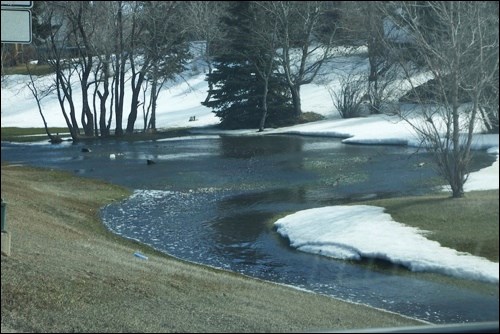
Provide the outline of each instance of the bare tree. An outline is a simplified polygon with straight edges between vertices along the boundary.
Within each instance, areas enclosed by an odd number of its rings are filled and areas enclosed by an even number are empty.
[[[339,88],[335,87],[335,88],[330,85],[326,85],[334,107],[342,118],[349,118],[360,117],[363,112],[363,106],[366,89],[366,77],[354,72],[350,72],[346,73],[340,73],[337,75],[340,86]]]
[[[115,25],[114,28],[114,73],[113,77],[114,87],[113,93],[114,97],[115,121],[116,125],[115,130],[115,135],[119,136],[123,135],[123,127],[122,123],[123,119],[123,109],[125,90],[125,66],[127,57],[126,56],[126,47],[124,37],[124,20],[123,16],[124,6],[124,1],[116,1],[114,8],[115,18],[113,21]]]
[[[391,52],[392,48],[387,45],[391,43],[387,38],[391,32],[387,30],[390,23],[385,17],[385,20],[380,9],[385,4],[382,2],[369,2],[361,7],[365,18],[364,25],[364,29],[367,34],[367,40],[369,67],[368,84],[368,90],[367,95],[369,99],[371,113],[377,114],[382,112],[382,104],[386,99],[388,94],[387,89],[390,84],[394,81],[395,71],[393,71],[396,62]],[[399,41],[393,41],[395,44]]]
[[[262,81],[262,100],[261,104],[262,112],[260,119],[258,132],[264,131],[266,119],[268,114],[268,100],[270,81],[272,77],[276,75],[278,41],[278,25],[275,11],[264,3],[260,2],[252,2],[253,8],[250,12],[253,14],[250,35],[251,33],[250,43],[253,44],[250,48],[250,54],[244,55],[252,61],[255,71]]]
[[[274,1],[264,3],[275,12],[278,28],[280,49],[281,47],[280,63],[290,90],[295,111],[295,117],[300,117],[302,112],[301,108],[300,87],[313,81],[323,64],[332,57],[332,49],[337,26],[335,11],[336,2],[318,1]]]
[[[367,50],[368,71],[366,81],[366,94],[364,97],[368,102],[370,113],[375,114],[385,112],[384,108],[387,102],[393,98],[394,88],[394,83],[399,79],[398,75],[399,69],[396,68],[398,64],[399,58],[408,47],[408,35],[402,33],[398,28],[385,13],[391,4],[387,2],[377,1],[363,1],[357,2],[346,3],[343,8],[343,22],[341,28],[348,31],[354,40],[355,45],[362,44],[366,46]]]
[[[487,99],[488,89],[498,82],[498,2],[458,2],[438,1],[436,2],[397,2],[392,5],[397,10],[384,12],[404,29],[409,29],[413,35],[416,56],[421,59],[432,80],[429,90],[414,90],[422,111],[416,118],[411,115],[402,115],[413,127],[420,136],[422,141],[434,154],[439,170],[451,187],[453,198],[464,197],[464,184],[467,180],[471,158],[471,147],[474,133],[482,123],[479,118],[481,109],[492,102],[491,108],[498,110],[498,99]],[[413,78],[415,65],[411,62],[401,62],[409,83],[415,86]],[[432,15],[431,20],[424,15]],[[435,101],[429,103],[430,98]]]
[[[93,3],[100,15],[95,17],[96,31],[91,41],[93,50],[95,50],[95,65],[93,69],[95,81],[93,97],[93,101],[96,127],[95,125],[96,136],[99,128],[101,136],[110,136],[110,122],[106,122],[108,107],[112,110],[112,97],[110,102],[108,99],[112,92],[111,85],[113,72],[112,74],[113,41],[113,8],[110,2],[101,1]],[[109,116],[112,117],[112,111]],[[99,107],[96,106],[98,101]]]
[[[46,2],[46,8],[40,18],[51,27],[50,32],[46,39],[44,44],[49,64],[55,73],[54,84],[62,114],[64,118],[73,141],[78,141],[80,137],[80,132],[76,114],[75,104],[73,98],[73,94],[72,85],[74,81],[75,68],[72,63],[71,51],[72,39],[73,34],[67,23],[64,13],[60,6],[59,2]],[[69,107],[69,116],[67,111],[66,111]]]
[[[219,48],[223,48],[223,33],[220,22],[222,18],[226,14],[228,3],[221,1],[208,2],[206,1],[190,1],[185,3],[186,7],[183,13],[183,22],[186,26],[188,31],[194,39],[202,43],[197,45],[201,49],[195,50],[200,56],[207,66],[208,74],[213,73],[213,58]],[[205,102],[209,101],[211,95],[210,93],[213,89],[211,81],[208,81],[209,89]]]
[[[147,70],[145,79],[151,83],[150,96],[150,103],[151,117],[146,127],[152,130],[156,130],[156,116],[157,100],[163,85],[167,81],[172,80],[185,69],[184,65],[189,55],[189,48],[186,39],[188,30],[185,24],[178,23],[178,18],[181,14],[185,4],[179,2],[173,1],[165,2],[153,2],[145,7],[143,22],[145,30],[144,47],[146,51],[144,56],[151,59],[151,65]]]
[[[92,83],[90,76],[94,62],[92,55],[93,49],[91,42],[96,25],[90,23],[94,15],[92,2],[77,2],[54,1],[52,2],[44,2],[40,12],[38,18],[47,29],[44,45],[39,45],[39,54],[48,58],[47,62],[55,72],[55,84],[60,106],[73,140],[78,140],[80,135],[79,127],[76,115],[76,106],[73,97],[73,86],[75,82],[76,75],[82,91],[81,116],[81,122],[86,136],[94,136],[96,125],[94,121],[95,117],[90,107],[88,97],[88,90]],[[65,109],[69,107],[69,117]]]
[[[37,103],[37,106],[43,122],[45,130],[50,142],[55,144],[63,141],[58,135],[53,135],[50,131],[43,112],[41,104],[41,100],[47,96],[53,93],[54,87],[52,86],[46,87],[42,87],[40,91],[36,84],[36,80],[34,79],[32,74],[28,63],[27,62],[26,67],[30,80],[27,84],[27,86],[30,90]]]
[[[187,43],[185,43],[185,27],[178,22],[179,9],[182,3],[174,1],[163,1],[161,2],[135,2],[131,8],[131,12],[130,49],[128,59],[131,70],[131,78],[132,98],[126,131],[131,134],[134,130],[138,107],[145,102],[138,101],[142,86],[148,79],[151,83],[151,98],[152,102],[150,128],[156,129],[156,101],[163,81],[171,79],[184,70],[184,62],[188,55]]]
[[[81,122],[86,136],[94,136],[94,117],[89,104],[88,93],[91,79],[90,76],[94,62],[94,53],[93,46],[91,42],[96,27],[93,23],[93,18],[98,15],[92,2],[82,1],[77,2],[61,2],[60,7],[62,12],[67,19],[69,30],[73,35],[74,47],[77,52],[74,58],[74,68],[79,77],[79,80],[82,93],[82,103]]]

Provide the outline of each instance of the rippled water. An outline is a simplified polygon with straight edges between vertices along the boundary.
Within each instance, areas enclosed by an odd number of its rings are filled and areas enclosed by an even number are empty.
[[[103,220],[110,230],[125,237],[138,240],[177,257],[316,292],[389,310],[435,323],[492,320],[498,320],[498,298],[394,273],[389,266],[386,272],[374,272],[358,264],[295,251],[272,227],[277,216],[308,208],[344,203],[369,198],[424,194],[432,191],[439,182],[429,156],[406,147],[388,146],[363,146],[343,145],[338,139],[291,136],[222,137],[213,136],[200,138],[187,137],[151,142],[96,142],[87,144],[91,152],[81,153],[82,145],[12,145],[2,143],[2,160],[71,170],[80,175],[108,180],[134,189],[134,195],[122,202],[107,206],[102,211]],[[484,153],[477,153],[474,166],[476,170],[491,164],[494,158]],[[145,159],[151,159],[156,163],[148,166]]]

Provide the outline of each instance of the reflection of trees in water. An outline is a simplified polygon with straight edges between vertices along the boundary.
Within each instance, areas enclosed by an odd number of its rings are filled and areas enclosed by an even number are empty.
[[[269,212],[271,205],[279,205],[279,203],[283,203],[304,204],[306,201],[306,187],[302,186],[298,187],[272,189],[260,192],[246,193],[241,194],[225,198],[218,202],[218,210],[221,212],[236,211],[239,213],[249,211],[253,211],[265,209]]]
[[[303,146],[303,138],[296,136],[254,136],[250,137],[240,136],[221,136],[220,141],[220,151],[222,156],[228,158],[250,158],[258,156],[265,156],[274,154],[302,152]]]
[[[291,188],[274,189],[262,192],[246,193],[225,198],[217,203],[218,218],[216,223],[212,225],[216,230],[214,234],[218,244],[227,245],[240,244],[242,245],[248,243],[247,248],[258,239],[260,234],[271,232],[273,228],[273,218],[290,211],[295,211],[298,207],[302,207],[306,202],[306,193],[307,191],[305,187],[295,187]]]
[[[272,225],[271,220],[274,215],[272,212],[257,212],[250,215],[247,213],[236,214],[217,220],[217,223],[212,225],[216,233],[212,233],[213,237],[212,247],[218,248],[216,252],[226,257],[230,258],[230,262],[234,264],[249,264],[254,265],[258,263],[264,264],[269,258],[269,254],[266,253],[266,248],[259,244],[259,239],[261,235],[271,233]],[[275,235],[279,242],[287,242],[283,239],[279,239],[279,235]]]
[[[288,186],[287,177],[289,173],[303,170],[303,162],[304,156],[303,151],[304,139],[298,136],[222,136],[219,143],[220,156],[224,159],[238,159],[244,164],[238,172],[244,179],[241,183],[245,183],[256,181],[257,183],[265,180],[269,181],[271,176],[275,174],[272,178],[284,183],[284,184],[277,187]]]

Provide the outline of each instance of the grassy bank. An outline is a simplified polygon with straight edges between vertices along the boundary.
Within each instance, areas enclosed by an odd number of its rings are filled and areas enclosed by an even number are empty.
[[[394,220],[423,230],[432,231],[425,237],[439,242],[442,246],[451,248],[485,258],[495,262],[499,262],[499,189],[494,190],[467,192],[464,198],[454,199],[450,198],[449,194],[402,198],[369,202],[369,204],[384,207]]]
[[[177,128],[173,129],[161,129],[154,132],[147,132],[137,131],[131,134],[126,133],[120,136],[116,136],[113,134],[107,137],[87,137],[82,133],[77,140],[86,141],[91,141],[98,140],[102,141],[107,140],[111,141],[115,140],[128,141],[132,142],[133,141],[156,140],[181,136],[189,134],[189,129],[181,128]],[[8,127],[1,127],[1,141],[24,142],[31,142],[48,141],[49,139],[44,128],[30,128]],[[52,127],[48,129],[52,135],[59,135],[67,140],[72,140],[68,128],[56,127]]]
[[[494,262],[499,262],[499,189],[493,190],[467,192],[464,198],[456,199],[451,198],[449,193],[437,194],[424,196],[384,199],[368,201],[356,204],[374,205],[385,208],[385,212],[389,213],[395,221],[427,231],[425,238],[439,242],[443,246],[484,258]],[[469,289],[490,295],[499,296],[499,289],[498,285],[456,278],[438,274],[421,272],[413,273],[404,268],[388,263],[373,263],[368,260],[362,264],[374,270],[382,270],[386,273],[391,272],[396,275],[417,275],[421,279],[457,286],[463,289]]]
[[[1,127],[1,140],[4,141],[27,142],[40,141],[49,139],[44,128],[30,128],[8,127]],[[51,127],[49,130],[54,135],[58,133],[62,134],[64,133],[68,133],[68,129],[60,127],[58,128]]]
[[[107,231],[100,222],[98,212],[103,205],[129,196],[128,190],[103,182],[80,178],[69,173],[1,164],[1,194],[7,203],[7,229],[12,235],[12,255],[1,257],[2,311],[2,331],[51,332],[284,332],[310,330],[405,326],[419,324],[419,322],[393,314],[325,297],[215,269],[195,265],[169,257],[133,242],[118,237]],[[145,261],[132,256],[137,249],[148,255],[149,260]]]

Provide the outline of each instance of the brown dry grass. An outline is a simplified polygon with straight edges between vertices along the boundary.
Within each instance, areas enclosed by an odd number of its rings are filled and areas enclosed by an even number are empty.
[[[371,201],[371,203],[385,208],[395,220],[423,230],[433,231],[425,237],[439,242],[443,247],[447,247],[489,259],[494,262],[499,262],[499,189],[469,192],[462,198],[451,198],[449,193],[415,197],[408,197],[397,199]]]
[[[184,262],[154,251],[149,248],[113,235],[102,226],[98,216],[99,207],[129,195],[127,190],[102,182],[84,179],[63,172],[12,166],[1,164],[1,195],[7,202],[7,228],[12,236],[12,254],[1,258],[1,277],[2,331],[43,332],[285,332],[309,330],[404,326],[422,323],[393,314],[321,296],[223,271]],[[138,249],[150,257],[148,261],[140,260],[132,255]]]

